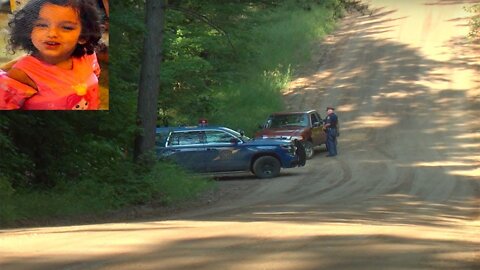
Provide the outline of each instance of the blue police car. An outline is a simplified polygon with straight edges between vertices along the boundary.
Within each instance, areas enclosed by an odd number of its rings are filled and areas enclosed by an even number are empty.
[[[301,143],[289,140],[259,139],[253,140],[238,132],[225,127],[215,126],[200,126],[191,127],[165,127],[157,128],[156,149],[158,157],[172,160],[187,169],[195,172],[210,173],[237,172],[251,172],[260,178],[270,178],[278,176],[281,168],[291,168],[305,165],[305,152]]]

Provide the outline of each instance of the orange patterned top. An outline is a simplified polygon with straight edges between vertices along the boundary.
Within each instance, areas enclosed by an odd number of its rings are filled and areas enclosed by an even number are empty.
[[[73,68],[69,70],[45,63],[30,55],[21,58],[13,67],[22,70],[37,85],[37,90],[8,78],[5,73],[0,73],[0,109],[48,110],[97,110],[99,107],[99,94],[98,77],[100,73],[100,68],[95,53],[78,58],[73,57]]]

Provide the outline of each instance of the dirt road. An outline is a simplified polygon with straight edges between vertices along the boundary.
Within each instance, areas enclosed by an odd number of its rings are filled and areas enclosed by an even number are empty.
[[[282,176],[273,180],[260,181],[253,178],[230,179],[219,182],[222,189],[236,188],[233,197],[224,197],[212,207],[174,215],[165,220],[66,227],[55,227],[0,231],[0,270],[39,269],[222,269],[295,269],[480,269],[480,74],[479,48],[466,42],[468,13],[462,7],[480,1],[431,0],[421,1],[371,0],[372,14],[348,16],[336,32],[316,47],[312,64],[300,68],[301,73],[285,93],[286,104],[292,109],[316,108],[323,112],[327,105],[334,105],[342,122],[342,134],[339,141],[339,157],[326,159],[323,148],[304,168],[283,171]]]

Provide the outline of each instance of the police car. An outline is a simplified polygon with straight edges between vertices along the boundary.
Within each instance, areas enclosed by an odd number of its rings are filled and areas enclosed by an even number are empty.
[[[172,160],[183,167],[194,172],[209,173],[242,172],[251,172],[259,178],[270,178],[278,176],[281,168],[291,168],[305,165],[305,152],[301,144],[295,141],[285,140],[263,139],[252,140],[241,133],[225,127],[217,126],[210,126],[203,124],[198,126],[188,127],[160,127],[156,129],[156,151],[159,158]]]

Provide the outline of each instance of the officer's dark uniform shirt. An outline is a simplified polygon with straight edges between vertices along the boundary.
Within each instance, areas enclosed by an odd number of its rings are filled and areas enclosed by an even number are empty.
[[[333,114],[327,115],[327,117],[325,119],[326,124],[330,124],[328,128],[336,128],[338,120],[338,119],[335,113],[331,113]]]

